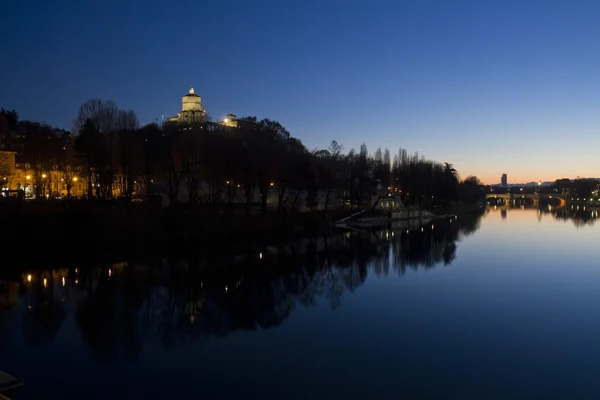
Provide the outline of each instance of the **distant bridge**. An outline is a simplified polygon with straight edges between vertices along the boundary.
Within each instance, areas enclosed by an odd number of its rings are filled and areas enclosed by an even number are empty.
[[[514,204],[520,201],[524,201],[531,200],[534,204],[538,204],[540,200],[545,199],[558,199],[559,203],[559,206],[564,206],[567,200],[566,196],[553,194],[516,194],[507,193],[503,194],[486,194],[486,202],[490,203],[492,202],[508,204]]]

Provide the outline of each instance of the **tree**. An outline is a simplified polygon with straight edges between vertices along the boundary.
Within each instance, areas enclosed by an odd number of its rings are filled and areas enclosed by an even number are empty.
[[[458,200],[467,203],[473,204],[478,202],[482,200],[485,196],[482,188],[482,184],[480,180],[475,176],[469,176],[459,184],[458,189]]]
[[[19,122],[19,128],[24,132],[22,136],[23,140],[23,161],[31,166],[33,174],[34,193],[37,199],[45,196],[49,181],[48,176],[50,171],[54,169],[54,166],[59,164],[62,153],[62,138],[57,136],[52,128],[47,125],[42,125],[36,122],[26,121]]]
[[[132,187],[131,176],[133,166],[132,151],[132,143],[126,134],[119,134],[125,132],[132,132],[138,128],[139,123],[137,117],[133,111],[120,110],[112,100],[91,99],[81,105],[76,119],[73,124],[75,130],[81,137],[82,133],[87,137],[82,140],[79,146],[80,150],[86,153],[85,157],[88,163],[88,196],[91,196],[91,188],[95,186],[97,198],[112,198],[116,174],[121,172],[127,175],[124,189],[130,193]],[[120,145],[120,139],[124,139],[123,146]]]
[[[583,178],[581,179],[577,179],[571,183],[570,187],[573,195],[582,198],[587,198],[591,197],[592,193],[598,189],[599,181],[595,179],[587,179]]]
[[[14,110],[14,109],[10,111],[3,108],[0,111],[0,115],[4,116],[7,122],[8,126],[8,128],[12,131],[16,130],[19,120],[19,116],[16,110]]]
[[[145,189],[146,196],[153,196],[155,193],[155,180],[164,176],[166,172],[165,163],[165,140],[164,131],[160,129],[157,124],[148,124],[137,131],[136,134],[142,142],[141,156],[139,162],[141,163],[139,172],[141,184]]]
[[[15,153],[11,152],[0,151],[0,183],[2,186],[2,188],[7,187],[11,187],[12,180],[15,172]]]
[[[329,145],[328,149],[315,151],[313,153],[314,158],[317,187],[322,190],[325,197],[323,208],[324,212],[327,212],[331,197],[337,188],[337,176],[341,169],[340,163],[342,158],[342,154],[343,146],[334,140]]]
[[[75,170],[69,165],[64,165],[62,172],[62,182],[64,182],[67,193],[67,198],[70,198],[72,189],[79,180],[79,178],[76,170]]]
[[[75,143],[75,149],[82,159],[86,169],[87,184],[88,190],[88,199],[93,198],[93,190],[95,183],[95,172],[101,163],[102,155],[104,152],[103,146],[104,144],[100,137],[100,133],[97,129],[95,124],[92,119],[88,119],[79,129],[79,133]]]

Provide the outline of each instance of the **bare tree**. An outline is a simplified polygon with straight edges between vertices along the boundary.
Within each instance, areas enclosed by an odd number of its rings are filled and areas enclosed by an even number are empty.
[[[13,152],[0,151],[0,176],[2,187],[11,187],[12,179],[15,173],[15,153]]]
[[[138,128],[139,122],[134,112],[121,110],[110,100],[92,99],[81,105],[76,119],[73,124],[74,130],[79,136],[77,141],[87,142],[84,146],[80,145],[80,152],[84,151],[88,166],[88,184],[90,188],[89,192],[91,196],[91,188],[95,187],[97,198],[112,198],[116,174],[120,172],[129,174],[132,170],[131,166],[133,162],[129,144],[120,147],[119,141],[120,137],[119,132],[128,131],[130,132]],[[128,179],[126,191],[132,189],[132,179]],[[83,133],[87,134],[89,138],[83,139]]]
[[[67,198],[71,198],[71,191],[79,179],[78,174],[77,176],[77,171],[73,169],[70,165],[65,165],[62,172],[62,177],[61,179],[65,186],[67,193]]]

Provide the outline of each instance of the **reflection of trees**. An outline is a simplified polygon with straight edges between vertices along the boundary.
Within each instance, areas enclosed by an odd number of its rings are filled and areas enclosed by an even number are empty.
[[[590,226],[594,224],[596,220],[597,216],[597,210],[591,209],[587,206],[584,210],[584,206],[574,206],[573,209],[565,207],[555,211],[544,210],[543,213],[551,213],[556,219],[561,220],[569,220],[578,228],[589,225]],[[580,209],[574,208],[576,207]]]
[[[32,290],[28,306],[28,310],[24,316],[22,323],[24,336],[29,344],[43,344],[51,341],[60,328],[66,317],[66,312],[63,304],[60,299],[56,298],[52,287],[46,288],[39,286]]]
[[[88,344],[98,359],[109,360],[121,355],[126,359],[135,359],[141,349],[143,330],[139,329],[139,311],[148,293],[147,289],[147,279],[138,279],[131,273],[131,269],[126,269],[118,276],[109,278],[106,268],[88,270],[81,274],[80,283],[87,290],[87,295],[84,300],[80,302],[76,314],[76,320],[84,339]]]
[[[7,320],[7,311],[17,302],[18,294],[18,283],[7,280],[0,279],[0,350],[9,345],[10,335],[9,323]]]
[[[121,267],[107,266],[79,271],[78,277],[75,319],[84,341],[99,360],[110,361],[116,358],[136,359],[145,342],[160,343],[168,349],[182,341],[202,339],[213,336],[224,336],[242,330],[267,329],[281,325],[299,306],[310,306],[323,299],[333,308],[342,306],[344,294],[358,289],[365,281],[369,272],[383,276],[393,273],[404,274],[407,268],[432,268],[441,263],[450,264],[456,256],[456,240],[477,230],[479,215],[455,220],[437,220],[407,233],[405,228],[347,232],[335,231],[326,236],[303,238],[288,242],[282,241],[261,249],[237,253],[217,247],[190,255],[169,257],[142,262],[130,262]],[[55,332],[64,317],[64,310],[46,299],[42,301],[48,308],[40,308],[41,315],[28,321],[27,330],[37,332],[36,326],[47,326],[45,331]],[[265,257],[258,257],[259,250]],[[41,335],[30,333],[33,338]]]

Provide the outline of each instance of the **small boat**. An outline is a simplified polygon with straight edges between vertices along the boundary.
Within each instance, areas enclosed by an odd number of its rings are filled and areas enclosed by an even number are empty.
[[[0,371],[0,392],[5,392],[5,391],[17,388],[23,385],[23,382],[2,371]]]

